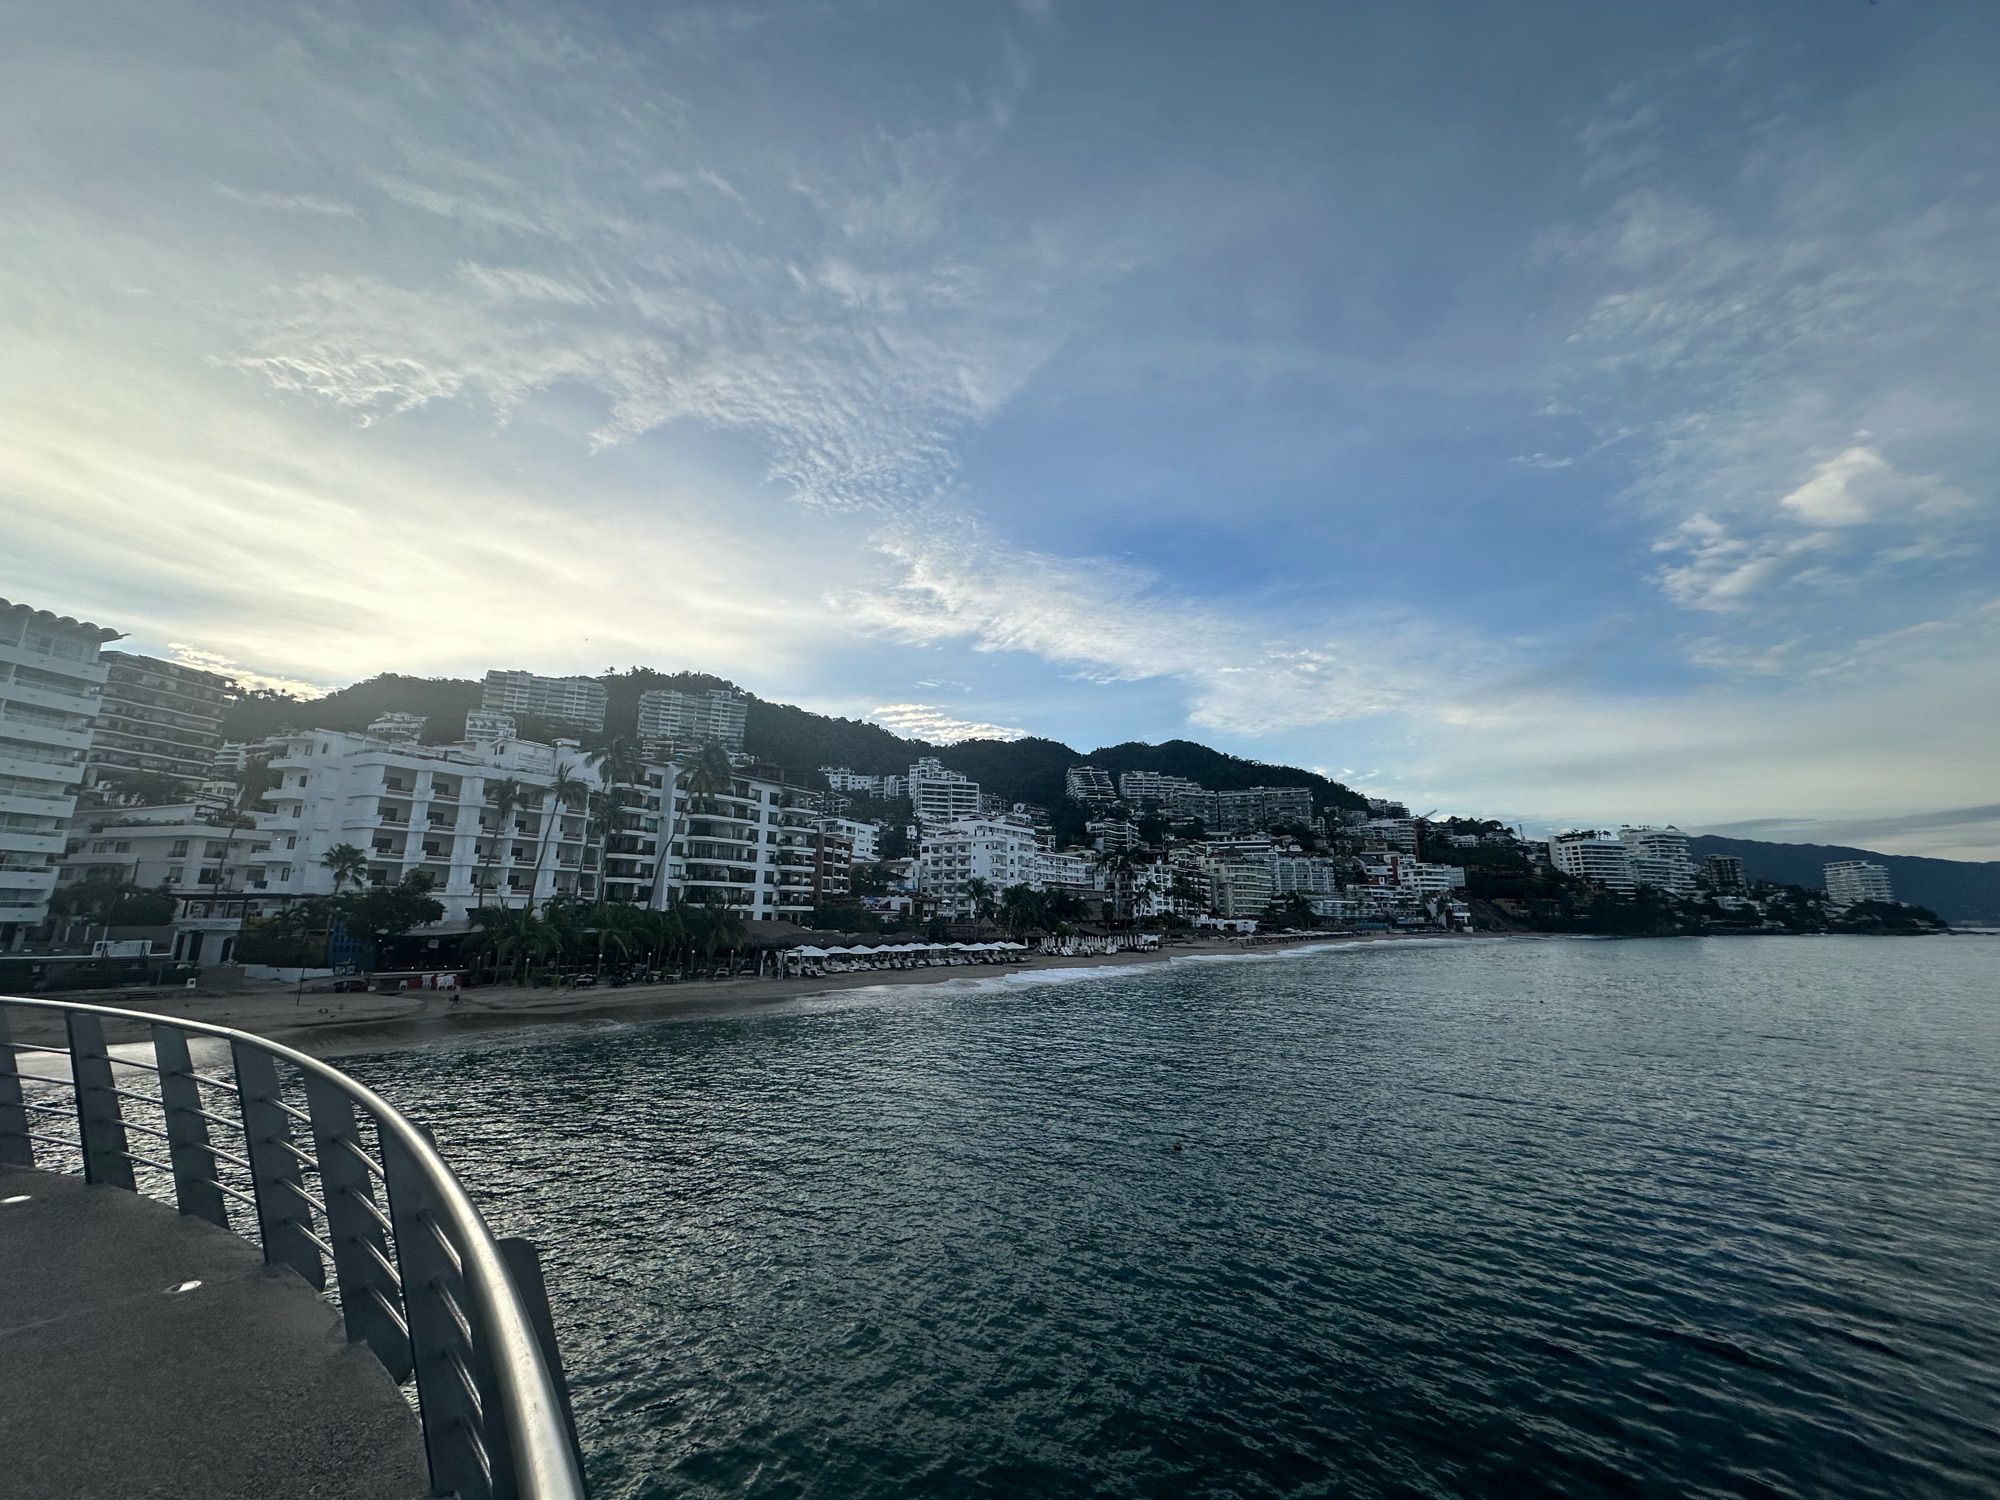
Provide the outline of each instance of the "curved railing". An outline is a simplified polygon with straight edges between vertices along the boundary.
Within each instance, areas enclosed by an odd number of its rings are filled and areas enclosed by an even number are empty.
[[[329,1261],[348,1337],[365,1342],[399,1383],[414,1377],[433,1493],[473,1500],[580,1500],[584,1493],[570,1413],[533,1247],[523,1240],[498,1241],[425,1132],[365,1086],[304,1053],[229,1027],[108,1007],[0,996],[0,1165],[35,1167],[40,1146],[60,1171],[80,1158],[86,1180],[164,1197],[167,1181],[180,1211],[239,1233],[231,1214],[253,1225],[267,1263],[289,1267],[316,1289],[326,1290]],[[153,1060],[113,1055],[103,1036],[107,1018],[146,1027]],[[61,1020],[68,1046],[12,1041],[9,1016]],[[192,1066],[191,1038],[213,1038],[229,1045],[229,1076]],[[67,1056],[70,1076],[21,1073],[20,1056]],[[119,1082],[126,1068],[156,1077],[158,1093]],[[167,1156],[131,1149],[132,1133],[161,1143]],[[243,1144],[240,1155],[211,1141],[210,1127]]]

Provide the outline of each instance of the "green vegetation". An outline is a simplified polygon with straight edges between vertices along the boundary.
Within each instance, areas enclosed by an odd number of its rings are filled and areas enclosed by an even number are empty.
[[[50,914],[56,918],[113,926],[159,926],[173,921],[177,898],[163,889],[151,892],[115,876],[98,874],[56,888],[50,899]]]

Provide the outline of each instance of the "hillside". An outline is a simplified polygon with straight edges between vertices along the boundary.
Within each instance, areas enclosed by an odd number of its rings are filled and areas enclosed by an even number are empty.
[[[1928,908],[1952,923],[2000,923],[2000,862],[1970,862],[1888,854],[1849,846],[1774,843],[1699,835],[1690,839],[1690,852],[1697,862],[1711,854],[1740,856],[1750,877],[1815,888],[1823,885],[1823,866],[1830,861],[1864,859],[1885,865],[1898,899]]]
[[[866,721],[831,717],[749,695],[745,748],[801,778],[825,765],[841,765],[866,774],[901,773],[919,756],[932,755],[1003,799],[1053,806],[1062,800],[1066,769],[1085,760],[1112,771],[1147,770],[1190,778],[1213,790],[1231,790],[1260,785],[1309,786],[1322,805],[1362,807],[1366,800],[1348,788],[1304,769],[1253,762],[1183,739],[1160,744],[1124,743],[1085,754],[1054,740],[1032,738],[1013,741],[971,740],[944,746],[902,737]],[[226,738],[250,741],[284,729],[317,727],[359,731],[385,712],[426,715],[425,743],[447,742],[461,735],[465,713],[479,706],[481,685],[471,680],[383,674],[311,701],[274,694],[249,695],[232,707],[223,725]],[[732,683],[701,673],[667,673],[638,667],[599,675],[610,701],[604,734],[583,736],[587,744],[634,734],[639,694],[658,687],[705,688]],[[523,724],[523,733],[542,733],[546,726]]]

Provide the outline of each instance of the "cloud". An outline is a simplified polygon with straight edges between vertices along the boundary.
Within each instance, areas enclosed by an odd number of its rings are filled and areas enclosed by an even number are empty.
[[[1873,448],[1856,444],[1818,465],[1807,480],[1781,498],[1780,506],[1803,521],[1816,526],[1852,526],[1875,520],[1946,516],[1969,507],[1971,500],[1964,492],[1932,476],[1901,475]],[[1912,560],[1924,554],[1907,550],[1901,560]]]
[[[1573,457],[1552,455],[1541,452],[1536,452],[1531,454],[1514,456],[1510,459],[1511,463],[1525,467],[1541,469],[1559,469],[1569,467],[1577,461]]]
[[[1796,578],[1798,563],[1827,549],[1832,539],[1824,532],[1775,541],[1749,540],[1731,533],[1723,524],[1703,512],[1697,512],[1652,546],[1655,552],[1671,554],[1675,560],[1661,566],[1653,576],[1672,601],[1690,608],[1718,613],[1744,610],[1755,596],[1789,574]]]
[[[309,193],[290,193],[240,189],[221,182],[211,182],[210,186],[216,194],[235,202],[276,211],[330,217],[357,217],[359,211],[350,203]]]
[[[168,659],[189,667],[226,676],[234,680],[239,690],[277,692],[308,700],[322,697],[334,689],[330,685],[260,672],[217,652],[180,642],[167,642],[166,649]]]
[[[935,743],[949,744],[971,739],[1011,741],[1026,737],[1028,731],[987,722],[964,719],[932,705],[917,703],[898,703],[876,706],[867,717],[898,734]]]

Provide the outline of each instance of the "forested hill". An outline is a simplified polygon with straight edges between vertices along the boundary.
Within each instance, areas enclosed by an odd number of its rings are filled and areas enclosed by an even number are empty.
[[[1897,899],[1929,908],[1950,923],[2000,923],[2000,862],[1970,862],[1888,854],[1854,847],[1774,843],[1709,836],[1690,838],[1690,852],[1697,862],[1711,854],[1734,855],[1743,859],[1747,876],[1813,888],[1823,886],[1823,865],[1837,860],[1864,859],[1884,865]]]
[[[1311,787],[1319,805],[1362,807],[1366,800],[1350,789],[1307,770],[1245,760],[1184,739],[1159,744],[1125,743],[1085,753],[1049,739],[976,740],[941,746],[901,737],[873,723],[827,716],[749,695],[745,747],[761,758],[801,775],[832,764],[871,774],[902,773],[919,756],[930,754],[1005,800],[1053,805],[1062,799],[1066,769],[1085,760],[1109,771],[1146,770],[1184,777],[1216,791],[1264,785]],[[383,674],[311,701],[269,693],[247,695],[230,709],[223,732],[231,740],[253,740],[284,729],[317,727],[359,731],[386,712],[426,715],[425,743],[442,743],[460,738],[465,714],[480,705],[480,684],[471,680]],[[701,673],[665,673],[637,667],[598,676],[608,692],[609,708],[604,734],[584,737],[587,743],[634,734],[639,694],[655,688],[703,689],[730,683]],[[549,727],[523,722],[522,733],[542,737]]]

